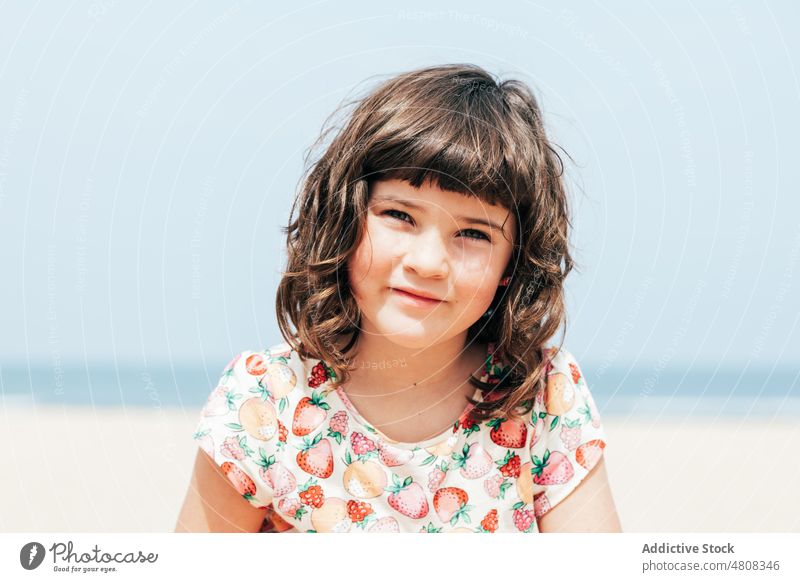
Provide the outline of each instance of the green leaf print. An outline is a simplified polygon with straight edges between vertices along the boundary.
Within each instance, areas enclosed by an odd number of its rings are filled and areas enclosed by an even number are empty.
[[[460,518],[467,523],[471,523],[468,511],[474,508],[474,505],[463,505],[454,513],[449,522],[451,526],[455,526]]]
[[[428,465],[435,462],[436,461],[438,457],[435,455],[431,455],[421,462],[422,467],[423,466]]]
[[[226,423],[225,426],[237,432],[243,431],[243,427],[240,424],[236,423]]]
[[[226,394],[226,402],[228,407],[230,411],[235,411],[236,407],[235,400],[243,398],[243,395],[229,391]]]
[[[246,439],[247,438],[243,435],[239,437],[239,442],[241,447],[247,456],[253,456],[254,452],[247,444]]]
[[[256,386],[251,387],[248,392],[261,395],[262,400],[266,401],[271,398],[271,394],[267,387],[262,384],[260,379],[259,379]]]

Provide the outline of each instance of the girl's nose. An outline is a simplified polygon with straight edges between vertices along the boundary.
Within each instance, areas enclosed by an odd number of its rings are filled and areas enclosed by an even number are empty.
[[[426,233],[414,236],[406,251],[403,261],[405,266],[412,269],[422,277],[433,278],[446,276],[449,271],[449,263],[446,248],[438,232],[432,228]]]

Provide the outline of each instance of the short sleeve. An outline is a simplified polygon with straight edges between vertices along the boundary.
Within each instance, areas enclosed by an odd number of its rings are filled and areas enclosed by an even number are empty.
[[[199,445],[219,466],[237,492],[256,508],[267,508],[272,502],[274,494],[271,467],[275,465],[279,451],[280,425],[277,414],[262,380],[269,362],[267,353],[246,351],[233,358],[225,368],[216,386],[209,396],[201,412],[194,436]]]
[[[607,441],[597,408],[581,370],[572,354],[564,350],[551,348],[547,376],[546,390],[536,398],[531,419],[534,425],[530,446],[534,509],[535,518],[540,518],[572,492],[601,459]]]

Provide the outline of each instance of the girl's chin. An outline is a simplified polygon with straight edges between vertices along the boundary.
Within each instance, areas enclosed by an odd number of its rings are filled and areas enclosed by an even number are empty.
[[[424,348],[441,341],[453,335],[454,327],[446,322],[443,324],[432,317],[426,319],[406,317],[384,318],[371,325],[370,335],[380,336],[400,346],[411,349]]]

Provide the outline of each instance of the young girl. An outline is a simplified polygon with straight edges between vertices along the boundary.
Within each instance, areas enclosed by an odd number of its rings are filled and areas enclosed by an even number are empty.
[[[369,532],[480,532],[621,531],[602,459],[606,439],[596,406],[575,358],[565,349],[545,345],[565,319],[563,283],[574,264],[568,250],[569,218],[560,158],[546,137],[539,107],[527,86],[515,80],[498,82],[476,65],[450,65],[415,70],[389,79],[360,102],[305,178],[287,229],[288,264],[277,294],[278,323],[285,341],[266,350],[242,352],[227,365],[217,386],[208,398],[194,436],[200,445],[191,484],[176,531]]]

